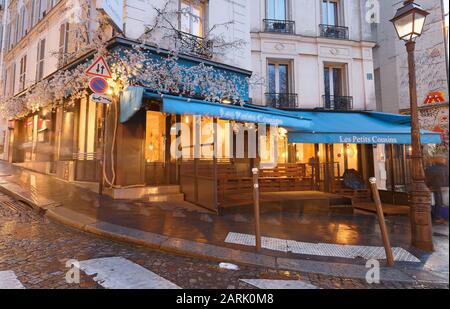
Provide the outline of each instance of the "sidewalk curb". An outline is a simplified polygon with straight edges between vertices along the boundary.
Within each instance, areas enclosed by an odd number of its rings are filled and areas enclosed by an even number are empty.
[[[276,257],[254,252],[238,250],[205,243],[171,237],[117,225],[93,218],[64,207],[61,203],[44,206],[35,204],[19,193],[10,190],[3,181],[0,185],[0,191],[26,202],[50,219],[66,226],[115,241],[136,245],[169,253],[220,262],[229,262],[242,265],[264,267],[282,270],[294,271],[365,280],[367,271],[364,265],[323,262],[310,260]],[[399,269],[382,267],[380,271],[383,282],[413,282],[449,284],[431,273],[428,278],[436,277],[436,280],[420,280],[414,279],[414,275],[403,272]]]

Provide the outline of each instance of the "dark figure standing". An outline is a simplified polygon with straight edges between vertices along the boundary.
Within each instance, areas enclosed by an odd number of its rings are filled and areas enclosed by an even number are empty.
[[[426,177],[426,181],[427,185],[434,194],[435,204],[434,208],[432,212],[432,216],[436,223],[444,223],[440,216],[441,208],[443,205],[443,198],[441,188],[444,187],[448,187],[449,183],[449,178],[448,167],[445,163],[446,159],[443,157],[434,157],[432,160],[432,165],[428,167],[425,171]]]

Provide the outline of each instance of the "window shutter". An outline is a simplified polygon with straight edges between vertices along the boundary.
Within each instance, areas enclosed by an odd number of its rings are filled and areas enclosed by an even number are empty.
[[[14,61],[12,69],[11,90],[11,94],[14,95],[15,93],[15,86],[16,70],[16,64]]]
[[[40,53],[41,51],[40,60],[40,79],[42,79],[44,72],[44,66],[45,48],[45,44],[46,42],[44,38],[41,42],[41,48]]]

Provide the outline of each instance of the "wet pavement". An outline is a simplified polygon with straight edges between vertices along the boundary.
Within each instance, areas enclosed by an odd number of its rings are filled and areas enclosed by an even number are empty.
[[[229,232],[253,234],[252,211],[226,214],[218,216],[200,208],[185,203],[177,204],[163,203],[159,204],[131,201],[116,201],[106,196],[102,197],[91,191],[48,176],[19,168],[6,163],[0,163],[0,180],[16,184],[22,188],[50,200],[62,203],[64,208],[97,220],[135,229],[188,240],[252,252],[253,248],[224,242]],[[299,212],[288,212],[282,213],[263,209],[261,216],[262,235],[266,236],[315,243],[326,243],[371,246],[383,246],[376,216],[372,214],[355,213],[354,215],[334,214],[307,214]],[[407,264],[405,268],[418,269],[424,267],[448,279],[448,237],[436,236],[438,252],[431,254],[410,247],[410,230],[409,219],[404,216],[391,216],[386,219],[392,247],[403,247],[423,261],[420,265]],[[304,256],[288,253],[280,253],[264,249],[264,254],[301,259],[314,259],[318,261],[365,264],[365,260]],[[448,224],[444,227],[448,230]]]
[[[81,261],[114,257],[134,263],[182,288],[233,288],[246,289],[255,287],[247,283],[243,283],[242,279],[264,286],[277,287],[286,285],[289,280],[295,280],[297,286],[339,289],[349,288],[353,289],[410,288],[422,289],[427,288],[441,288],[448,289],[448,284],[439,284],[391,282],[371,285],[361,280],[315,274],[276,270],[262,267],[252,267],[239,265],[239,271],[219,268],[219,263],[204,260],[173,255],[140,247],[115,242],[89,234],[52,222],[24,204],[0,193],[0,272],[14,273],[19,282],[27,289],[36,288],[102,289],[105,284],[95,282],[93,277],[81,272],[80,283],[68,283],[65,278],[69,268],[66,267],[66,261],[74,259]],[[270,281],[255,281],[255,279],[261,279],[282,280],[278,282]]]

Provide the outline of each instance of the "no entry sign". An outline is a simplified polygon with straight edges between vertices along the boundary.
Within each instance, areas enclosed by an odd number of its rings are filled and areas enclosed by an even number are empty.
[[[107,81],[103,78],[99,77],[95,77],[90,80],[89,85],[90,89],[95,93],[106,93],[109,87]]]

